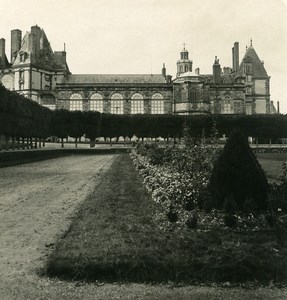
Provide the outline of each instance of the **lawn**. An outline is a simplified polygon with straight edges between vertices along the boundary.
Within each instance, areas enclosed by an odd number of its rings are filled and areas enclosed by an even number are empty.
[[[257,157],[259,162],[264,170],[269,181],[274,182],[279,182],[281,179],[282,174],[283,176],[283,171],[282,166],[283,162],[287,162],[287,153],[260,153],[256,154]]]
[[[287,277],[287,248],[282,241],[279,245],[272,230],[243,233],[225,229],[202,232],[191,230],[176,232],[164,232],[157,227],[154,219],[156,208],[141,182],[128,155],[124,153],[115,161],[110,170],[102,179],[100,186],[85,201],[76,215],[69,229],[58,242],[55,250],[50,257],[46,266],[46,273],[50,276],[56,276],[68,279],[101,280],[107,282],[183,282],[187,283],[210,282],[243,282],[256,280],[267,284],[270,280],[279,281],[285,281]]]

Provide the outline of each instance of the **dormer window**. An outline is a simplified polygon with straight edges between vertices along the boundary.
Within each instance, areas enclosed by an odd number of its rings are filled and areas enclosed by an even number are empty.
[[[20,62],[25,62],[26,58],[27,58],[27,54],[24,52],[20,52]]]
[[[245,64],[245,74],[251,74],[251,64]]]

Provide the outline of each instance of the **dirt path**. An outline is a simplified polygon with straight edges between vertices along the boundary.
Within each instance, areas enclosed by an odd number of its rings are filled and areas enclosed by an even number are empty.
[[[43,261],[52,249],[56,238],[66,229],[69,223],[69,219],[76,208],[94,188],[102,174],[106,172],[115,157],[111,155],[84,155],[82,156],[71,156],[0,169],[0,279],[0,296],[4,291],[4,296],[13,295],[19,289],[18,297],[22,297],[20,283],[30,289],[29,284],[33,284],[36,272],[43,266]]]
[[[86,155],[65,157],[0,169],[0,299],[105,299],[201,299],[286,299],[286,289],[261,288],[254,290],[247,290],[236,288],[227,288],[195,287],[191,286],[175,288],[171,285],[117,284],[108,284],[69,282],[38,276],[38,272],[43,266],[56,240],[68,227],[71,217],[76,211],[78,206],[95,187],[100,181],[101,176],[108,170],[116,155],[101,155],[95,156]]]

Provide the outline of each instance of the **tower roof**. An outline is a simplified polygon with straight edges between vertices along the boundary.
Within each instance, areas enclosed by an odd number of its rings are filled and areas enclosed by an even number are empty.
[[[239,67],[239,75],[243,75],[244,73],[244,62],[248,62],[252,64],[253,76],[258,77],[268,77],[268,75],[261,60],[259,58],[255,50],[251,44],[247,50],[243,58]]]

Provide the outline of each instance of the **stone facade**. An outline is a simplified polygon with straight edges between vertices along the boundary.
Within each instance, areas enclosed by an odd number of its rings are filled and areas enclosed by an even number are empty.
[[[173,81],[171,75],[166,75],[166,69],[164,64],[161,74],[120,74],[116,75],[108,74],[71,74],[66,61],[66,50],[53,52],[44,30],[37,26],[31,26],[31,31],[27,32],[22,40],[22,32],[17,29],[11,31],[11,54],[9,63],[5,53],[5,40],[0,38],[0,80],[5,87],[27,96],[38,103],[51,109],[83,110],[81,111],[96,110],[106,113],[127,114],[233,114],[267,114],[276,112],[270,97],[269,86],[270,78],[251,44],[239,65],[239,43],[235,43],[232,49],[232,67],[220,67],[219,60],[216,56],[212,69],[213,74],[200,74],[200,69],[192,70],[193,61],[189,59],[189,52],[184,48],[180,53],[180,59],[177,63],[177,75]]]

